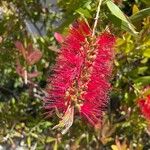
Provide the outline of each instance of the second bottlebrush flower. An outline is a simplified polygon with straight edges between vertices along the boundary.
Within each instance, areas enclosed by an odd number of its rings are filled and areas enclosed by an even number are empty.
[[[67,36],[66,36],[61,44],[60,52],[57,58],[55,67],[53,69],[54,73],[48,80],[49,82],[47,88],[47,95],[44,101],[44,106],[50,116],[56,110],[62,114],[60,124],[56,127],[61,127],[66,129],[72,125],[73,121],[74,114],[79,114],[88,121],[91,125],[96,126],[100,125],[102,117],[102,113],[108,102],[108,94],[110,87],[109,79],[111,75],[112,69],[112,60],[114,57],[114,52],[113,48],[115,41],[115,37],[111,34],[107,32],[103,32],[98,36],[92,36],[92,31],[90,27],[83,21],[78,21],[72,25]]]

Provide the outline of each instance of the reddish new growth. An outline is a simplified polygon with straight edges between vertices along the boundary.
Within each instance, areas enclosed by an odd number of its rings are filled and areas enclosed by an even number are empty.
[[[15,44],[16,47],[20,53],[23,57],[26,63],[26,65],[31,66],[37,63],[42,57],[42,52],[40,50],[33,48],[33,45],[31,44],[28,45],[26,49],[23,44],[19,41],[16,41]],[[37,71],[35,71],[31,73],[27,72],[26,68],[21,65],[19,59],[17,59],[16,67],[16,71],[18,74],[20,76],[25,79],[25,78],[29,78],[30,79],[38,76],[39,75],[41,74]]]
[[[145,118],[150,121],[150,95],[148,95],[144,98],[142,98],[138,100],[138,103],[141,111]]]
[[[54,74],[49,80],[50,82],[47,88],[47,96],[44,101],[44,106],[46,110],[47,108],[49,115],[56,110],[56,109],[64,115],[69,108],[72,113],[71,108],[75,109],[75,113],[80,113],[84,118],[88,120],[88,122],[94,126],[97,126],[101,121],[102,113],[108,102],[108,93],[110,89],[109,77],[111,76],[112,68],[112,60],[114,55],[113,46],[115,41],[115,37],[111,34],[107,32],[103,33],[99,36],[92,37],[92,32],[89,26],[85,22],[79,21],[73,25],[69,31],[69,34],[64,40],[61,44],[60,52],[54,69]]]

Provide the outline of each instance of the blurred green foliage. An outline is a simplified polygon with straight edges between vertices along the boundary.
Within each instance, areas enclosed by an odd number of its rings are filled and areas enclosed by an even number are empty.
[[[144,149],[146,150],[150,148],[150,140],[148,128],[148,124],[142,116],[137,105],[137,99],[140,95],[144,87],[150,84],[150,21],[149,10],[150,2],[143,0],[141,1],[137,0],[133,1],[125,0],[113,0],[116,2],[107,6],[108,1],[104,1],[101,10],[97,31],[103,30],[108,26],[113,33],[117,36],[116,51],[116,58],[114,62],[114,67],[112,81],[112,91],[110,94],[110,101],[108,109],[105,113],[101,130],[95,130],[83,122],[76,120],[67,134],[62,135],[57,131],[51,128],[58,123],[57,118],[50,119],[45,117],[40,96],[43,96],[42,90],[45,88],[47,78],[51,72],[51,66],[53,66],[59,47],[54,39],[53,35],[56,30],[65,34],[68,27],[74,20],[80,17],[85,19],[92,25],[94,21],[98,1],[90,0],[59,0],[56,8],[45,0],[42,1],[38,0],[4,0],[0,2],[0,90],[0,143],[7,146],[7,149],[16,149],[18,144],[26,149],[34,149],[38,150],[49,149],[70,149],[74,150],[79,149],[110,149],[117,150],[138,149],[136,150]],[[26,46],[31,43],[34,47],[40,49],[43,55],[41,60],[34,65],[27,67],[27,71],[39,71],[41,75],[31,80],[31,84],[24,84],[24,80],[16,73],[16,61],[18,58],[23,66],[25,62],[14,44],[17,40],[21,41]],[[116,15],[119,24],[115,24],[116,19],[109,20],[111,15]],[[115,14],[115,11],[111,8],[115,6],[118,10],[120,8],[119,14]],[[134,30],[139,33],[133,36],[131,26],[134,25]],[[128,15],[127,20],[121,10]],[[141,9],[146,9],[146,13],[140,12]],[[135,24],[134,18],[137,19]],[[131,12],[134,12],[133,17]],[[140,13],[140,18],[138,17]]]

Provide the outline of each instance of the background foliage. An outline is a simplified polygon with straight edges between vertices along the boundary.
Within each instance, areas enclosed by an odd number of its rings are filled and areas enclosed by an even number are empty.
[[[111,80],[113,89],[110,95],[110,102],[107,110],[104,116],[102,128],[100,131],[96,131],[85,123],[77,120],[75,122],[66,135],[61,135],[59,131],[53,130],[51,128],[59,122],[56,118],[45,118],[41,97],[43,96],[43,90],[46,85],[46,79],[51,72],[51,68],[55,62],[55,58],[58,52],[58,46],[53,35],[55,31],[66,34],[68,26],[77,18],[83,18],[93,25],[98,1],[90,0],[59,0],[56,5],[44,0],[24,0],[20,1],[16,0],[4,0],[0,2],[0,91],[0,143],[7,149],[16,149],[21,146],[25,149],[55,149],[105,149],[122,150],[131,149],[150,149],[149,124],[142,116],[137,105],[137,99],[142,93],[143,88],[150,84],[150,0],[138,0],[132,1],[128,0],[124,0],[104,1],[102,6],[97,29],[98,32],[106,29],[106,25],[117,36],[116,51],[116,58],[114,62],[114,68],[112,80]],[[42,53],[42,58],[32,65],[28,65],[20,52],[15,46],[15,42],[19,40],[26,48],[31,42],[34,48],[38,48]],[[41,73],[37,77],[33,78],[26,85],[23,78],[17,74],[16,70],[17,66],[17,60],[19,60],[22,66],[26,68],[27,72],[33,73],[34,71]],[[128,18],[122,14],[125,13]]]

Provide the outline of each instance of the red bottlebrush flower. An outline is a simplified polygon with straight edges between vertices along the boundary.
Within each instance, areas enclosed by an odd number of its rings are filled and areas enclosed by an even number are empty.
[[[97,126],[101,121],[102,113],[105,107],[108,102],[108,93],[110,89],[109,78],[111,76],[112,66],[112,61],[114,54],[113,50],[113,46],[115,41],[115,37],[109,33],[105,32],[100,35],[96,37],[92,37],[92,32],[89,26],[83,21],[79,21],[73,25],[69,31],[69,35],[65,38],[63,43],[62,43],[59,55],[57,59],[56,64],[53,70],[54,74],[49,78],[49,82],[47,89],[47,95],[44,101],[44,106],[50,114],[56,109],[64,115],[68,108],[75,108],[75,112],[78,112],[85,118],[94,126]]]
[[[138,104],[142,113],[146,119],[150,121],[150,95],[147,95],[146,97],[138,100]]]

